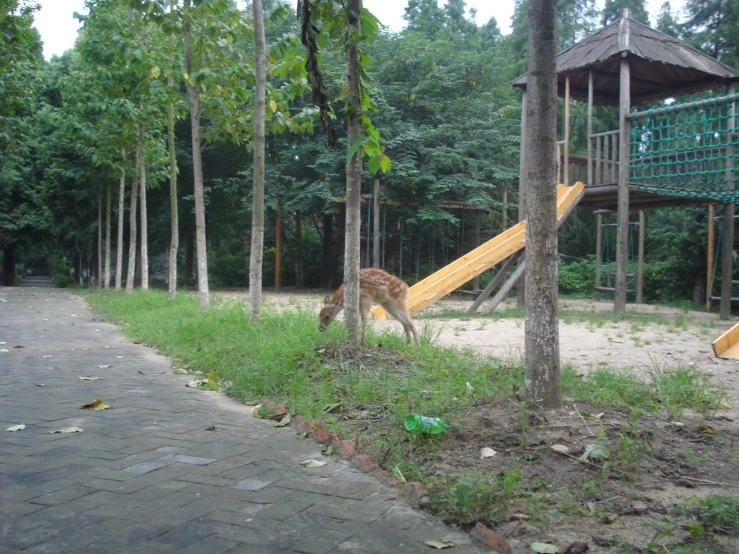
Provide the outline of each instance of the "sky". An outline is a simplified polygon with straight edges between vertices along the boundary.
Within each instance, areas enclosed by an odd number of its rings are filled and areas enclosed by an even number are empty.
[[[79,23],[73,16],[75,11],[84,12],[84,0],[37,0],[41,8],[36,14],[36,26],[44,43],[44,57],[48,60],[53,55],[59,55],[74,45]],[[467,8],[475,8],[477,12],[477,23],[481,25],[487,23],[491,17],[495,17],[502,32],[508,35],[514,7],[514,0],[466,0]],[[394,31],[400,31],[406,23],[402,18],[406,2],[402,0],[364,0],[364,6],[379,18],[381,22]],[[664,0],[648,0],[648,7],[653,24]],[[683,0],[670,0],[673,9],[682,7]],[[440,5],[444,4],[446,0],[439,0]]]

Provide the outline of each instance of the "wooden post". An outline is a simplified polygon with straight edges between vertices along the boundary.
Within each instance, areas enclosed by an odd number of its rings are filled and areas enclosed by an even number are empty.
[[[603,138],[604,137],[600,136],[596,138],[596,143],[595,166],[595,175],[593,185],[597,186],[598,185],[602,184],[601,160],[602,154],[602,150]]]
[[[275,257],[275,289],[280,289],[281,285],[281,271],[282,237],[282,223],[281,214],[278,212],[276,220]]]
[[[593,107],[594,95],[593,72],[592,70],[589,71],[588,90],[587,127],[587,185],[592,186],[595,184],[593,180],[593,152],[591,135],[593,134]]]
[[[645,246],[645,212],[640,210],[639,213],[638,257],[636,291],[636,303],[642,303],[643,299],[644,264]]]
[[[713,204],[709,204],[708,209],[708,215],[709,219],[708,224],[707,266],[706,289],[706,310],[710,312],[712,305],[711,297],[712,293],[713,269],[713,261],[715,254],[715,223],[714,219],[715,215],[715,207]]]
[[[474,248],[480,247],[480,211],[475,209],[474,214]],[[480,290],[480,277],[478,274],[473,280],[473,290],[476,291]]]
[[[521,278],[525,271],[526,262],[523,258],[519,263],[517,268],[513,275],[506,281],[493,299],[488,302],[481,312],[482,315],[490,315],[505,298],[517,281]]]
[[[520,147],[519,182],[519,199],[518,222],[522,221],[526,219],[526,200],[527,190],[526,167],[526,152],[525,147],[526,139],[527,117],[527,92],[524,88],[522,96],[522,105]],[[525,280],[521,280],[517,288],[517,306],[522,309],[525,308],[525,288],[524,286]]]
[[[594,297],[595,301],[600,301],[601,297],[601,293],[598,289],[601,285],[601,268],[602,246],[602,228],[603,218],[602,214],[598,213],[597,216],[596,245],[595,277],[595,288]]]
[[[570,77],[568,73],[565,77],[565,97],[564,146],[563,175],[563,184],[570,186],[569,173],[570,131]]]
[[[733,265],[734,219],[735,205],[731,203],[724,206],[724,220],[722,254],[722,280],[721,291],[720,320],[728,320],[730,316],[732,289]],[[727,124],[727,139],[725,169],[727,190],[734,191],[733,160],[734,152],[733,145],[735,125],[736,106],[734,100],[729,103],[729,116]],[[735,86],[732,82],[728,87],[727,94],[732,96],[735,92]]]
[[[374,189],[373,200],[374,204],[373,209],[373,245],[372,266],[376,268],[380,268],[380,205],[379,201],[380,181],[379,177],[376,177],[374,181]]]
[[[510,268],[522,257],[522,253],[512,255],[504,261],[495,276],[472,304],[466,313],[469,315],[473,314],[485,300],[489,297],[492,292],[503,280],[506,276]]]
[[[625,312],[626,297],[629,221],[629,134],[630,90],[630,65],[627,51],[629,40],[628,10],[624,10],[624,15],[619,32],[619,48],[622,53],[620,68],[619,142],[618,187],[617,235],[616,254],[616,277],[614,301],[614,314],[621,315]]]

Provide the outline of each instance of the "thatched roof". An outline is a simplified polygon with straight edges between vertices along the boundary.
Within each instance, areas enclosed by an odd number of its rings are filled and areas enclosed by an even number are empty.
[[[678,39],[652,29],[637,21],[626,17],[621,19],[560,53],[557,58],[559,96],[564,96],[565,74],[570,74],[570,92],[572,98],[587,101],[589,70],[593,69],[594,91],[594,103],[617,105],[619,98],[620,57],[627,54],[630,59],[632,105],[725,86],[730,82],[739,81],[739,71],[713,58]],[[524,75],[512,82],[512,86],[525,88],[528,75]]]

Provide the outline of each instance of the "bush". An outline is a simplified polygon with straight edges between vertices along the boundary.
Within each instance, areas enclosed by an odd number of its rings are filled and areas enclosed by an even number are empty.
[[[559,267],[559,289],[560,293],[573,294],[592,295],[594,291],[595,267],[595,261],[591,256],[583,260],[579,260],[565,265],[561,264]]]
[[[248,287],[248,270],[247,259],[244,255],[238,254],[223,254],[209,261],[209,273],[211,277],[213,286],[218,287]]]

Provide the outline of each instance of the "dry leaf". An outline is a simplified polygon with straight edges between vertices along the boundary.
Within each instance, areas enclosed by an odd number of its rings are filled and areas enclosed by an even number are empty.
[[[210,425],[206,427],[205,430],[211,431],[216,430],[216,426],[214,425]]]
[[[329,462],[325,461],[322,461],[309,459],[309,460],[302,461],[300,465],[304,467],[311,468],[316,468],[325,466]]]
[[[290,424],[291,418],[290,414],[286,414],[280,421],[274,424],[274,427],[284,427]]]
[[[5,353],[9,352],[9,350],[4,348],[2,349],[0,349],[0,352]]]
[[[104,379],[99,377],[93,376],[79,376],[79,379],[85,381],[91,381],[102,380]]]
[[[25,429],[25,424],[19,424],[17,425],[12,426],[8,428],[7,427],[7,431],[14,432],[19,431]]]
[[[101,369],[106,369],[112,367],[109,365],[98,365],[97,367]]]
[[[724,410],[728,410],[730,409],[730,405],[727,402],[723,401],[719,401],[717,405],[717,409]]]
[[[38,383],[36,384],[35,385],[35,386],[40,387],[45,387],[45,384],[43,383]]]
[[[608,448],[602,445],[595,443],[590,443],[585,446],[584,452],[579,459],[583,461],[588,461],[589,459],[595,461],[603,461],[607,460],[610,456],[610,452]]]
[[[116,356],[117,359],[122,359],[126,356]]]
[[[46,368],[49,370],[53,370],[57,369],[57,366],[50,366]]]
[[[321,451],[322,455],[326,456],[330,456],[332,455],[334,450],[334,446],[333,445],[329,445],[329,446]]]
[[[174,374],[183,375],[187,375],[188,373],[188,371],[184,369],[180,368],[176,368],[171,372]]]
[[[208,379],[197,379],[186,383],[186,385],[184,386],[191,388],[196,388],[206,383]]]
[[[65,428],[58,430],[50,432],[50,434],[54,434],[61,433],[63,434],[81,432],[85,430],[83,428],[75,427],[67,427],[69,428]]]
[[[52,358],[52,356],[50,355],[44,355],[46,356],[42,356],[47,359]]]
[[[430,547],[438,549],[443,549],[450,548],[454,547],[454,544],[450,542],[444,542],[432,540],[427,540],[429,541],[424,541],[424,544]]]
[[[481,458],[487,458],[495,456],[498,453],[493,449],[488,447],[484,447],[483,449],[482,447],[480,454],[481,454]]]
[[[571,452],[570,448],[564,445],[560,444],[555,444],[551,446],[551,449],[555,451],[556,452],[567,455],[571,454]]]
[[[79,406],[80,409],[87,409],[95,411],[99,411],[113,408],[116,406],[113,404],[107,404],[102,401],[98,399],[91,403],[85,404]]]

